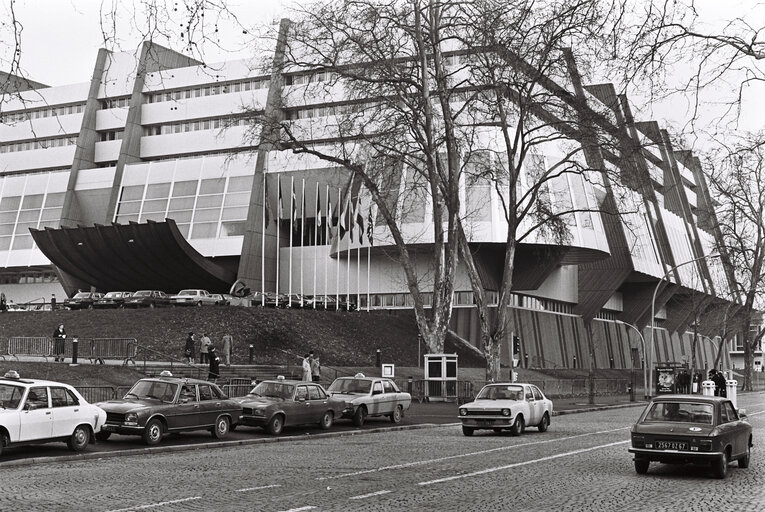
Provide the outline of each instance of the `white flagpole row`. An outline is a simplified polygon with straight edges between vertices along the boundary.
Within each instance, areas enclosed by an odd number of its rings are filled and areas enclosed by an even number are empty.
[[[262,198],[263,202],[262,215],[261,248],[261,306],[265,306],[265,247],[266,225],[266,170],[264,164],[263,171],[263,189]]]

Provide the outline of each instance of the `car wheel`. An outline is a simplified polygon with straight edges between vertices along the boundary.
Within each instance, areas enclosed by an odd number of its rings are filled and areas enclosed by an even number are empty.
[[[89,304],[87,307],[87,309],[92,310],[94,308],[93,304]]]
[[[647,474],[650,463],[650,460],[640,459],[635,459],[634,462],[635,469],[637,474]]]
[[[226,416],[221,416],[216,420],[216,424],[212,430],[212,435],[217,439],[221,439],[225,438],[228,434],[230,430],[230,419]]]
[[[148,306],[151,309],[155,308],[155,304],[152,302],[150,302]]]
[[[146,444],[151,446],[159,444],[162,438],[163,431],[163,427],[161,421],[157,419],[153,419],[148,422],[145,428],[142,436],[143,440]]]
[[[266,429],[269,434],[274,435],[278,435],[282,432],[284,424],[284,420],[282,415],[277,414],[270,420],[268,424]]]
[[[463,426],[462,428],[462,432],[464,436],[468,436],[468,437],[473,435],[475,430],[474,428],[470,427]]]
[[[198,301],[196,305],[198,306],[196,307],[201,307],[203,305],[201,301]]]
[[[4,448],[8,443],[9,445],[9,441],[8,437],[4,434],[0,435],[0,456],[2,455]]]
[[[367,414],[367,409],[363,406],[359,406],[354,413],[352,421],[354,426],[359,427],[363,426],[365,422]]]
[[[521,435],[524,431],[525,427],[524,420],[522,416],[518,415],[510,430],[512,435],[515,436]]]
[[[719,460],[712,463],[712,467],[715,478],[722,479],[726,478],[727,472],[729,459],[727,450],[725,450]]]
[[[739,459],[738,462],[738,467],[744,469],[749,467],[750,461],[750,457],[751,447],[749,441],[748,443],[747,450],[745,456]]]
[[[79,425],[74,430],[67,442],[67,444],[70,450],[77,452],[83,451],[87,446],[90,440],[90,428],[84,425]]]
[[[329,429],[332,425],[334,420],[334,416],[332,411],[326,411],[322,417],[320,423],[321,428],[325,430]]]
[[[541,421],[537,427],[540,433],[541,432],[546,432],[549,426],[550,421],[549,419],[549,415],[545,412]]]
[[[403,408],[401,405],[397,405],[390,417],[392,423],[397,424],[401,422],[403,417]]]
[[[111,432],[99,431],[99,432],[95,434],[95,436],[96,440],[101,441],[106,441],[110,438],[111,434]]]

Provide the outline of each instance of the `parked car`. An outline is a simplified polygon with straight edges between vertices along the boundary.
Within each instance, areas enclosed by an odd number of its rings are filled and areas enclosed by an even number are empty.
[[[88,403],[76,389],[70,385],[47,380],[21,379],[16,371],[9,371],[0,380],[0,455],[6,447],[53,442],[66,442],[72,451],[82,451],[92,442],[106,420],[106,412],[94,405]]]
[[[725,478],[730,462],[736,460],[740,469],[749,467],[752,442],[752,426],[747,422],[745,409],[736,410],[731,401],[725,397],[686,395],[665,395],[654,398],[645,409],[631,430],[631,446],[628,451],[634,454],[635,471],[639,474],[647,473],[651,461],[669,464],[692,464],[708,465],[716,478]]]
[[[170,304],[177,306],[192,306],[215,305],[216,301],[207,290],[197,289],[185,289],[170,297]]]
[[[230,305],[231,296],[226,294],[211,294],[211,296],[215,301],[215,305],[221,305],[226,306]]]
[[[234,398],[242,407],[242,414],[239,420],[239,424],[261,427],[273,435],[279,435],[285,426],[317,424],[323,429],[329,429],[336,418],[341,416],[346,406],[344,401],[330,397],[323,387],[317,383],[277,379],[263,381],[253,388],[245,397]]]
[[[93,307],[97,309],[108,308],[123,308],[125,300],[133,295],[133,292],[123,291],[113,291],[107,293],[102,297],[93,303]]]
[[[545,397],[541,390],[535,385],[523,383],[491,383],[483,387],[477,395],[474,401],[460,406],[458,410],[464,436],[472,436],[475,431],[481,429],[489,429],[498,433],[509,429],[512,435],[521,435],[527,426],[536,426],[540,432],[545,432],[549,427],[553,413],[553,402]]]
[[[152,308],[166,306],[170,305],[169,296],[165,292],[157,290],[139,290],[132,294],[130,298],[125,299],[124,306],[127,307],[134,308],[147,307]]]
[[[81,309],[93,309],[95,301],[101,298],[103,294],[99,292],[78,292],[73,297],[65,299],[63,305],[65,307],[72,310]]]
[[[392,378],[366,377],[360,373],[352,377],[339,377],[327,388],[330,395],[347,403],[343,414],[343,418],[351,418],[354,426],[362,426],[368,417],[388,416],[393,423],[400,423],[411,404],[411,394],[400,391]]]
[[[241,405],[227,397],[219,387],[211,382],[195,379],[175,377],[168,371],[163,371],[159,377],[139,379],[122,399],[102,402],[97,405],[106,411],[106,422],[97,436],[98,440],[107,440],[112,433],[131,435],[139,435],[147,445],[158,445],[165,433],[200,430],[209,430],[216,439],[225,438],[241,414]]]
[[[277,294],[273,292],[267,292],[263,293],[259,292],[254,292],[248,296],[251,306],[276,307],[287,307],[289,297],[285,294]]]

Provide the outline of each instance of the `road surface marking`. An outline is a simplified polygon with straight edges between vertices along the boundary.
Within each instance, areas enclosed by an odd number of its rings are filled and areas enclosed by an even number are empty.
[[[280,487],[282,486],[279,484],[271,484],[273,485],[268,485],[256,487],[245,488],[241,489],[238,489],[234,492],[245,492],[266,489]]]
[[[485,474],[510,469],[516,467],[547,461],[568,456],[575,455],[591,451],[629,443],[632,441],[626,440],[577,450],[569,452],[543,457],[538,459],[515,463],[507,465],[482,470],[429,481],[419,482],[418,485],[423,486],[446,482]]]
[[[150,508],[163,506],[173,504],[181,503],[200,499],[203,497],[192,497],[175,500],[168,501],[145,505],[131,507],[120,509],[116,509],[107,512],[124,512],[137,510],[141,510]]]
[[[302,512],[302,511],[315,509],[317,507],[311,506],[304,506],[304,507],[289,509],[290,510],[280,511],[281,512]]]
[[[364,474],[372,473],[434,463],[442,462],[448,460],[473,456],[482,455],[494,452],[560,441],[564,441],[589,436],[611,433],[623,430],[630,427],[621,427],[621,428],[566,437],[550,439],[514,445],[504,446],[480,451],[454,455],[439,458],[422,460],[371,469],[317,478],[319,481],[324,480],[337,479],[347,477],[358,476]]]
[[[356,496],[348,498],[350,499],[348,500],[358,500],[376,496],[382,495],[393,492],[389,490],[382,490],[380,491],[379,491],[363,495]]]

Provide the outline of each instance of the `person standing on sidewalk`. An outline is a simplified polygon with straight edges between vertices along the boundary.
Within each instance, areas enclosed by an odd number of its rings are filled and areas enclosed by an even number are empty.
[[[222,350],[223,354],[222,354],[225,359],[225,365],[230,367],[231,363],[231,359],[233,344],[233,337],[229,333],[225,333],[222,339]]]
[[[186,359],[187,363],[192,364],[194,363],[194,354],[195,346],[194,333],[190,331],[186,339],[184,349],[184,355]]]
[[[321,379],[320,374],[320,362],[318,356],[314,355],[313,350],[309,354],[309,358],[311,369],[312,382],[320,382]]]
[[[220,359],[214,346],[210,346],[208,351],[209,363],[209,367],[208,380],[215,383],[220,376],[220,372],[219,367],[220,363]]]
[[[54,340],[54,354],[56,362],[64,362],[65,345],[66,335],[65,329],[63,324],[60,324],[54,332],[53,336]]]
[[[200,358],[201,365],[209,362],[208,355],[210,346],[213,344],[211,340],[205,332],[201,337]]]

